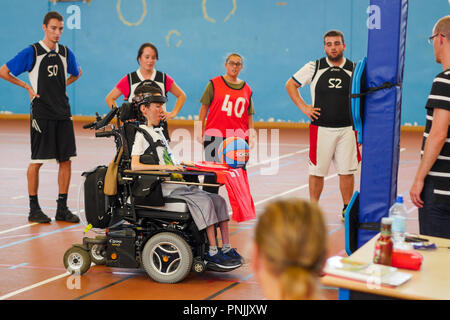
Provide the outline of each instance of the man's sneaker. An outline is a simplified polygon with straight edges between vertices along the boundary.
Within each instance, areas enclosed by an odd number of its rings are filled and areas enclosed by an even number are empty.
[[[77,223],[81,220],[77,217],[79,216],[74,215],[66,206],[66,208],[60,209],[58,208],[56,213],[55,220],[60,221],[64,221],[73,223]]]
[[[225,255],[220,251],[222,250],[218,250],[217,254],[216,254],[212,256],[208,253],[205,258],[205,259],[208,263],[212,263],[216,265],[221,268],[228,269],[236,268],[242,265],[242,263],[238,261],[237,260]]]
[[[243,257],[235,250],[237,249],[232,248],[231,249],[225,252],[222,251],[223,255],[224,255],[241,263],[241,265],[244,261]]]
[[[32,211],[32,212],[30,211],[28,219],[30,222],[43,223],[50,223],[51,221],[51,220],[48,216],[43,213],[41,209],[37,209],[39,210]]]

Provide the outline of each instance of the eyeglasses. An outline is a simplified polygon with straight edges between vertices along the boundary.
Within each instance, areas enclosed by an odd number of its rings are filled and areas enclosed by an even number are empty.
[[[428,39],[428,43],[431,44],[433,43],[433,39],[438,36],[440,35],[444,37],[445,37],[445,35],[440,33],[436,33],[435,35],[429,37]]]
[[[231,66],[241,67],[242,65],[242,63],[240,62],[236,62],[230,61],[227,63]]]

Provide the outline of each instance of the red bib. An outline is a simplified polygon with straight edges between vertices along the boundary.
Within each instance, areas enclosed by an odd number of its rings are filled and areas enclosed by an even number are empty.
[[[252,92],[249,86],[244,82],[243,86],[237,90],[228,86],[222,76],[219,76],[211,80],[214,88],[214,97],[208,110],[208,114],[205,129],[205,135],[224,137],[229,137],[233,136],[245,139],[248,139],[249,134],[248,113]]]

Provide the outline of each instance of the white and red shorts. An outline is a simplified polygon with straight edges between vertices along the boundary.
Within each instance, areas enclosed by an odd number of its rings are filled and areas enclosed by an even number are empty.
[[[309,130],[310,135],[309,170],[310,175],[323,177],[327,175],[331,162],[333,162],[336,172],[341,175],[346,175],[353,174],[357,171],[361,158],[358,146],[355,132],[351,126],[338,128],[325,127],[310,125]]]

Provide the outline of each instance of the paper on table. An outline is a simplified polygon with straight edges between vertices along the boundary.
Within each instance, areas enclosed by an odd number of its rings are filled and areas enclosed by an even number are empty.
[[[356,280],[365,282],[372,285],[377,284],[391,286],[398,286],[406,282],[411,278],[411,274],[398,271],[397,268],[373,263],[365,263],[338,256],[328,258],[324,271],[327,274],[333,275]]]

